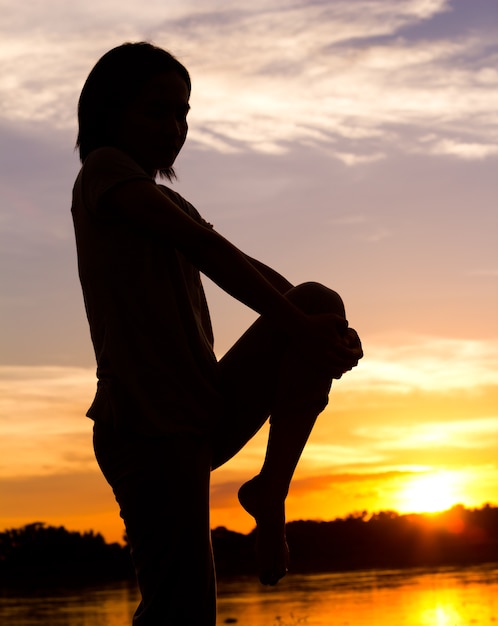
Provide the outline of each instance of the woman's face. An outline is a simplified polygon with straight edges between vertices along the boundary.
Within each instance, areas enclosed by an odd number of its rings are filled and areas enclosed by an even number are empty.
[[[156,75],[145,84],[138,96],[124,112],[118,132],[118,146],[132,156],[143,169],[152,175],[162,169],[167,169],[172,166],[186,139],[188,127],[187,116],[189,109],[189,88],[180,75],[172,71],[167,73]]]

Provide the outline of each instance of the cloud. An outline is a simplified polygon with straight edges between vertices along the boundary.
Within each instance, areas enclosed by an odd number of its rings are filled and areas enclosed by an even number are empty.
[[[444,448],[460,448],[481,449],[487,447],[490,438],[496,438],[498,434],[498,415],[494,417],[475,417],[471,420],[436,422],[416,424],[404,424],[385,426],[378,425],[375,430],[364,427],[357,428],[355,434],[369,439],[375,442],[374,449],[383,450],[396,448],[405,450],[410,449],[420,449],[435,448],[440,451]]]
[[[385,158],[385,155],[381,153],[373,154],[361,155],[363,154],[345,153],[337,152],[334,156],[345,164],[349,166],[357,165],[363,163],[371,163]]]
[[[443,139],[443,140],[436,142],[433,147],[433,154],[451,155],[459,158],[471,160],[475,159],[480,160],[485,159],[486,157],[498,154],[498,143],[493,144],[485,143],[473,143],[459,142],[455,140],[447,139]]]
[[[403,470],[404,471],[394,470],[388,471],[371,472],[355,473],[340,473],[317,475],[296,479],[293,483],[292,489],[295,494],[301,493],[306,495],[315,491],[321,491],[331,486],[338,485],[348,485],[372,482],[395,480],[406,477],[412,476],[418,472]]]
[[[47,475],[34,475],[4,479],[0,479],[0,499],[4,502],[9,501],[9,516],[36,515],[33,511],[38,511],[38,515],[43,519],[48,516],[84,509],[88,513],[94,512],[109,504],[109,487],[97,470],[92,472],[62,473]]]
[[[411,447],[438,437],[446,437],[449,445],[460,440],[470,447],[485,445],[484,428],[496,429],[495,414],[489,413],[498,384],[496,376],[498,353],[497,342],[420,337],[403,343],[398,339],[368,346],[368,355],[355,370],[334,385],[330,404],[325,413],[335,415],[331,422],[323,421],[321,436],[310,443],[308,456],[310,465],[328,463],[333,459],[334,467],[386,462],[378,453],[388,448],[369,444],[384,439],[387,446],[406,448],[404,441],[412,434]],[[71,468],[84,469],[93,462],[91,448],[91,421],[84,416],[93,397],[95,386],[94,368],[31,366],[2,366],[0,370],[0,423],[2,429],[0,475],[25,475],[33,472],[33,467],[46,474]],[[264,428],[236,460],[236,471],[243,472],[260,464],[268,432]],[[337,418],[348,428],[337,430]],[[401,410],[402,422],[397,422]]]
[[[392,344],[393,339],[385,338],[385,343],[376,343],[374,338],[369,346],[364,346],[367,355],[352,374],[347,376],[341,386],[369,387],[403,393],[415,389],[444,392],[456,389],[476,389],[489,385],[494,386],[498,384],[498,343],[492,340],[488,341],[426,337],[416,337],[404,340],[398,338],[397,346]]]
[[[225,135],[229,140],[240,140],[257,151],[260,145],[280,144],[287,141],[328,145],[338,158],[350,164],[378,159],[384,152],[378,148],[389,139],[402,146],[402,126],[445,128],[452,135],[451,123],[472,117],[472,124],[464,127],[483,137],[497,124],[495,85],[490,81],[489,67],[493,66],[493,51],[489,52],[490,41],[483,42],[463,29],[449,40],[443,37],[410,39],[400,34],[403,29],[442,14],[451,7],[447,2],[413,3],[369,2],[361,11],[356,4],[338,2],[333,4],[318,3],[290,5],[260,12],[249,10],[226,13],[222,17],[206,13],[194,19],[180,20],[173,29],[173,39],[186,41],[189,35],[191,44],[183,44],[184,56],[194,75],[193,118],[196,122],[192,136],[198,139],[195,128],[208,127],[219,136]],[[380,129],[384,132],[378,145],[367,149],[358,138],[377,136]],[[357,151],[346,144],[354,135],[358,139]],[[484,115],[488,118],[486,125],[475,120]],[[476,72],[481,73],[485,80],[475,81]],[[202,60],[194,51],[203,49]],[[464,60],[472,57],[472,66]]]
[[[496,403],[497,386],[486,388],[478,385],[479,377],[467,386],[437,389],[419,382],[407,389],[404,378],[397,389],[396,369],[389,369],[383,385],[369,376],[357,377],[359,370],[335,384],[329,406],[319,420],[299,465],[289,501],[289,518],[328,518],[362,509],[375,510],[395,507],[394,495],[408,476],[437,467],[460,468],[487,473],[487,489],[481,497],[487,500],[494,483],[495,447],[492,443],[498,430]],[[123,531],[110,490],[100,475],[92,450],[91,421],[83,416],[94,390],[94,370],[89,368],[41,367],[4,367],[0,368],[0,426],[2,433],[0,444],[0,495],[9,515],[0,519],[0,525],[10,526],[40,520],[83,528],[106,529],[106,535],[119,540]],[[268,431],[267,425],[235,459],[212,474],[213,525],[225,525],[247,533],[254,521],[241,510],[236,497],[239,485],[258,472],[263,460]],[[430,371],[436,370],[445,355],[450,369],[459,374],[453,357],[464,354],[477,360],[487,353],[481,344],[454,342],[436,343],[435,358]],[[377,351],[377,365],[381,355],[388,363],[394,359],[402,366],[402,357],[412,364],[418,348],[427,344],[414,342]],[[434,357],[426,353],[425,362]],[[484,371],[491,361],[482,365]]]
[[[441,137],[435,154],[483,158],[496,152],[496,142],[488,142],[498,126],[497,90],[493,77],[495,47],[490,35],[484,40],[463,30],[447,40],[444,36],[409,39],[404,33],[411,26],[425,24],[448,13],[453,5],[442,0],[326,2],[281,2],[271,6],[255,3],[242,9],[205,3],[202,10],[192,4],[170,3],[166,12],[158,1],[150,6],[147,15],[132,2],[124,8],[112,2],[104,8],[96,3],[69,5],[51,0],[52,9],[8,12],[0,53],[0,89],[3,93],[0,114],[6,119],[40,120],[57,127],[72,127],[79,89],[92,64],[108,48],[126,39],[150,39],[173,50],[189,66],[194,80],[191,138],[206,148],[229,152],[238,144],[258,152],[281,153],[288,141],[326,147],[347,165],[360,165],[381,159],[389,142],[403,147],[403,126],[438,130]],[[465,127],[470,138],[462,142],[454,137],[456,124]],[[51,14],[50,26],[45,15]]]
[[[0,476],[48,475],[66,471],[85,470],[90,466],[95,466],[91,442],[91,422],[84,416],[93,396],[95,385],[93,371],[80,368],[40,367],[23,367],[1,366],[0,371],[0,424],[2,435],[0,442]]]

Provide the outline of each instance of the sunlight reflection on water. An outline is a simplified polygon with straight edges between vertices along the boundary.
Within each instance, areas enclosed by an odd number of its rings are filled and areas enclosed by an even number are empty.
[[[498,624],[498,565],[455,570],[367,571],[351,573],[289,576],[275,588],[263,588],[254,579],[244,578],[219,581],[218,625],[233,623],[239,626],[451,626]],[[124,583],[77,589],[23,592],[0,589],[0,625],[5,626],[130,626],[133,613],[138,601],[138,593],[134,586]]]
[[[451,626],[498,623],[498,569],[494,566],[463,570],[411,571],[377,571],[290,577],[279,586],[273,589],[262,590],[250,589],[243,604],[236,593],[220,601],[219,624],[229,617],[237,618],[239,626],[254,626],[258,625],[279,626],[302,624],[309,626]]]
[[[131,623],[131,619],[138,600],[138,594],[134,586],[126,584],[112,584],[98,588],[88,587],[77,589],[52,589],[44,593],[40,590],[15,594],[4,591],[0,596],[0,625],[5,626],[127,626]]]

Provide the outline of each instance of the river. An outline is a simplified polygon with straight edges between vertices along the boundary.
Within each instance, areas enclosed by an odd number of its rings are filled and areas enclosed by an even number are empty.
[[[218,625],[231,624],[242,626],[468,626],[498,625],[498,564],[461,569],[366,571],[305,575],[290,575],[274,588],[264,588],[253,579],[241,578],[219,581]],[[83,588],[41,590],[28,592],[0,589],[0,626],[130,626],[133,612],[138,600],[137,589],[128,583],[115,583]]]

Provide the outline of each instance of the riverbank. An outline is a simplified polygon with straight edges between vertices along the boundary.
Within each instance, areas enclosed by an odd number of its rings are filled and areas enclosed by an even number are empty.
[[[457,506],[438,514],[400,515],[394,512],[382,512],[371,515],[364,512],[327,522],[313,521],[297,521],[287,524],[287,535],[291,556],[291,572],[296,573],[310,573],[376,569],[395,569],[449,566],[461,567],[498,561],[498,508],[490,506],[474,509]],[[101,535],[93,532],[81,533],[46,526],[39,522],[0,533],[0,585],[25,583],[31,580],[55,584],[60,580],[77,582],[133,579],[134,575],[128,548],[117,543],[107,544]],[[245,535],[220,527],[212,531],[213,548],[218,576],[229,577],[255,574],[254,545],[254,532]]]

